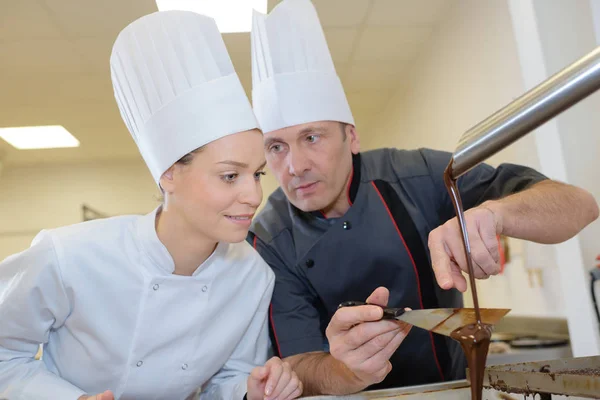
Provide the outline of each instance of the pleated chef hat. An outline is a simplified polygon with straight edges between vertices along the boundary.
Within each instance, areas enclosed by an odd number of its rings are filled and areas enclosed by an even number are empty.
[[[284,0],[267,15],[254,12],[251,36],[253,89],[252,93],[254,112],[264,133],[291,126],[309,122],[329,120],[355,124],[340,80],[336,72],[317,13],[310,0]]]
[[[213,18],[186,11],[165,11],[146,15],[133,22],[120,33],[113,47],[110,63],[114,93],[121,115],[152,174],[154,180],[158,183],[162,174],[184,155],[202,146],[227,135],[252,129],[258,126],[248,99],[236,74],[221,35]]]

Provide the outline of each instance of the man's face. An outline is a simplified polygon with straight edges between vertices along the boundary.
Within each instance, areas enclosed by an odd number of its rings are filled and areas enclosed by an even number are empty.
[[[282,189],[291,203],[298,208],[306,212],[321,210],[326,210],[334,205],[345,192],[345,186],[352,170],[352,154],[359,153],[359,143],[354,126],[331,121],[319,121],[284,128],[264,134],[264,141],[267,164],[276,177]]]

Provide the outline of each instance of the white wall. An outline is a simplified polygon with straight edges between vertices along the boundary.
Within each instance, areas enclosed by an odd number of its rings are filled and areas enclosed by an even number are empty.
[[[119,215],[133,213],[147,213],[159,204],[158,197],[159,193],[145,165],[140,162],[99,164],[27,167],[23,168],[5,168],[0,178],[0,259],[28,247],[32,238],[42,229],[82,222],[81,205],[85,204],[103,213],[110,215]]]
[[[393,146],[406,148],[429,147],[452,151],[463,132],[523,93],[523,88],[508,6],[505,0],[461,0],[454,3],[444,21],[413,66],[407,89],[396,94],[380,116],[370,132],[365,132],[361,138],[366,148]],[[524,157],[524,152],[534,140],[529,137],[521,139],[520,145],[507,149],[489,162],[504,161],[526,161],[531,167],[537,167],[537,157]]]
[[[548,75],[550,76],[592,51],[598,46],[599,42],[596,34],[600,32],[600,26],[594,26],[593,16],[600,11],[600,0],[592,0],[592,6],[585,0],[575,0],[568,2],[561,0],[537,0],[534,2],[541,38],[540,42]],[[597,92],[557,117],[556,120],[566,167],[567,179],[573,184],[589,190],[600,201],[600,112],[600,93]],[[594,259],[600,252],[600,222],[596,222],[584,230],[580,236],[582,251],[586,269],[591,269],[594,265]],[[600,19],[594,22],[600,23]]]
[[[597,43],[600,44],[600,0],[589,0],[592,14],[594,29],[596,40]]]
[[[33,238],[41,229],[50,228],[81,222],[82,218],[81,205],[85,204],[100,212],[110,215],[137,214],[149,212],[160,204],[158,199],[159,193],[145,165],[140,161],[81,165],[43,166],[20,168],[5,168],[0,177],[0,261],[9,255],[28,248]],[[264,180],[263,189],[265,193],[264,198],[276,187],[271,173]]]
[[[508,5],[505,0],[461,0],[455,4],[414,65],[406,91],[397,93],[379,116],[371,131],[362,133],[361,140],[365,148],[388,147],[411,148],[426,147],[452,151],[462,133],[497,110],[524,93],[524,88]],[[478,283],[478,291],[483,307],[512,307],[511,315],[564,316],[558,269],[551,247],[511,240],[512,262],[507,266],[503,275]],[[528,135],[487,161],[494,165],[503,162],[511,162],[539,168],[534,136]],[[465,305],[473,304],[469,293],[465,298]]]
[[[520,63],[526,87],[530,88],[592,51],[596,45],[590,2],[583,0],[509,0],[510,8],[518,42]],[[598,161],[600,118],[597,111],[600,106],[600,94],[594,94],[536,130],[534,134],[542,171],[552,177],[567,181],[590,191],[596,198],[600,198],[600,184],[597,179]],[[600,355],[600,337],[590,294],[589,275],[598,246],[598,221],[572,239],[553,247],[559,270],[573,352],[574,356]]]

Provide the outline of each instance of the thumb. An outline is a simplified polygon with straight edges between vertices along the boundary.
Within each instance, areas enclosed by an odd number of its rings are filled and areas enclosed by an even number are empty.
[[[263,366],[261,367],[255,367],[251,372],[247,382],[247,387],[248,399],[260,398],[264,398],[264,387],[266,383],[266,379],[268,376],[268,368]]]
[[[256,381],[254,382],[259,383],[268,377],[269,371],[268,367],[262,366],[261,367],[257,367],[252,370],[250,376],[251,380]]]
[[[367,299],[367,303],[374,304],[384,307],[387,306],[389,298],[389,291],[387,288],[383,287],[377,287],[379,288],[375,289]]]
[[[114,397],[113,393],[109,390],[97,395],[96,400],[114,400]]]
[[[77,400],[114,400],[114,396],[112,392],[109,390],[106,391],[92,396],[88,396],[86,395],[82,396]]]

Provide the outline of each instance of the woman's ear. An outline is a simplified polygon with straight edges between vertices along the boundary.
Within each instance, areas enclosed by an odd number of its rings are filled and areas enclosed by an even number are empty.
[[[166,193],[170,193],[174,191],[174,183],[173,174],[175,166],[176,165],[172,165],[168,170],[164,172],[160,179],[160,186],[163,190]]]

